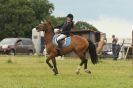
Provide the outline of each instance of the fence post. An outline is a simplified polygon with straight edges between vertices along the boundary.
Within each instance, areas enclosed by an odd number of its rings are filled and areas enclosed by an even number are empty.
[[[132,32],[132,66],[133,64],[133,30]]]

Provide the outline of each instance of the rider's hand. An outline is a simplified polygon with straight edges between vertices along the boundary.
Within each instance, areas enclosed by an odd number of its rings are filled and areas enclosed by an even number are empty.
[[[63,29],[61,29],[60,28],[59,33],[61,33]]]

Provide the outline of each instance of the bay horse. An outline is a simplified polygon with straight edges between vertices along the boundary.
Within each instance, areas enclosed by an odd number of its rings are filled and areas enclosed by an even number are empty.
[[[75,55],[76,53],[79,58],[80,58],[81,62],[78,67],[76,71],[77,75],[78,74],[80,73],[80,69],[82,65],[84,65],[84,69],[86,73],[90,73],[92,72],[88,69],[87,68],[88,59],[86,58],[86,54],[87,52],[90,53],[90,57],[93,64],[96,64],[98,61],[98,59],[95,46],[91,41],[86,39],[86,38],[76,35],[69,36],[71,37],[71,42],[69,46],[62,48],[61,53],[62,55],[66,54],[70,52],[75,52]],[[44,32],[44,36],[46,47],[46,51],[47,49],[48,56],[46,60],[46,62],[50,68],[51,68],[55,75],[59,74],[58,73],[58,71],[55,57],[59,55],[58,54],[57,50],[53,44],[52,41],[54,34],[54,30],[52,24],[48,21],[44,20],[46,21],[41,22],[37,27],[36,25],[36,29],[39,33],[39,31],[43,31]],[[48,61],[52,60],[52,64]]]

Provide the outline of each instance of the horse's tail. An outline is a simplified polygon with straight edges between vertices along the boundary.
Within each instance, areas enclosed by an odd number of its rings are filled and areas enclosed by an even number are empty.
[[[96,48],[92,41],[88,41],[89,43],[88,50],[89,48],[90,57],[93,64],[96,64],[98,61],[98,57],[96,52]]]

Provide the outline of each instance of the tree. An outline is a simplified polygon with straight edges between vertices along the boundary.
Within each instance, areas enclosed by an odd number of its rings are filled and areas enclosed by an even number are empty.
[[[91,30],[98,31],[98,29],[97,29],[92,25],[89,24],[89,23],[81,21],[77,21],[79,22],[76,22],[75,27],[77,30]]]
[[[40,20],[45,19],[50,16],[52,12],[54,9],[53,5],[51,2],[50,4],[48,0],[28,0],[30,3],[31,8],[32,8],[35,13],[36,19]]]
[[[63,24],[66,18],[67,17],[61,17],[49,16],[49,18],[48,16],[46,20],[50,21],[53,26],[53,27]]]
[[[54,9],[53,4],[49,3],[48,0],[0,0],[0,39],[4,38],[5,37],[31,37],[31,29],[37,24],[38,24],[39,21],[48,16],[52,13],[53,9]]]

